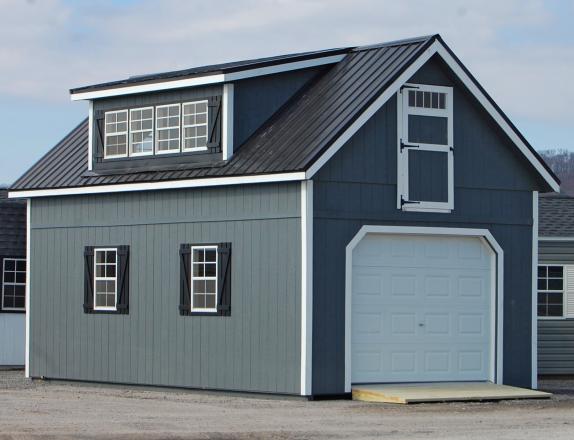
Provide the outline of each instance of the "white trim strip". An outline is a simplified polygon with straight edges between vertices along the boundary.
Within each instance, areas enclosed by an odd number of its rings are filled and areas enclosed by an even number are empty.
[[[88,132],[88,170],[92,171],[93,165],[93,124],[94,120],[93,115],[93,101],[89,101]]]
[[[31,199],[27,199],[26,231],[26,278],[25,303],[25,377],[30,378],[30,315],[31,311],[30,306],[30,302],[31,270],[30,272],[31,264],[31,203]]]
[[[492,293],[497,295],[496,308],[496,326],[495,344],[496,348],[493,354],[493,378],[496,383],[503,384],[503,343],[504,269],[504,257],[502,249],[488,229],[478,229],[434,227],[400,226],[386,226],[364,225],[349,243],[346,248],[345,289],[345,393],[351,392],[351,319],[352,297],[352,255],[355,248],[367,234],[390,234],[458,236],[475,237],[483,239],[491,248],[495,254],[496,274],[493,274],[496,291]]]
[[[434,54],[439,54],[469,90],[525,156],[554,191],[559,192],[560,188],[559,184],[550,174],[500,114],[456,61],[439,41],[436,41],[426,50],[388,87],[384,91],[368,108],[328,149],[307,171],[305,178],[309,179],[344,145],[400,88]]]
[[[532,230],[532,302],[531,309],[532,317],[531,326],[532,330],[531,343],[531,385],[532,389],[538,389],[538,371],[537,366],[538,344],[538,322],[537,301],[538,303],[537,290],[538,250],[538,244],[539,200],[537,191],[533,191],[532,208],[533,223]]]
[[[227,74],[220,74],[176,80],[157,82],[148,84],[118,87],[86,92],[71,93],[71,101],[97,99],[101,98],[127,95],[131,94],[152,92],[180,88],[214,84],[279,73],[297,70],[339,62],[345,57],[345,53],[340,55],[325,56],[313,59],[288,63],[236,72]]]
[[[304,396],[312,395],[312,333],[313,311],[313,180],[301,182],[301,218],[302,268],[302,278],[301,319],[301,378],[300,393]]]
[[[231,83],[227,83],[223,85],[222,114],[222,152],[224,161],[228,160],[233,156],[234,143],[234,125],[233,121],[234,117],[234,85]]]
[[[538,241],[554,241],[558,242],[563,241],[574,241],[574,237],[543,237],[539,236],[537,237]]]
[[[305,172],[292,173],[255,175],[232,177],[222,177],[156,182],[125,184],[79,187],[60,189],[27,190],[21,191],[10,191],[8,197],[11,198],[20,198],[43,197],[73,195],[95,194],[155,190],[192,188],[247,184],[278,182],[298,181],[305,180]]]

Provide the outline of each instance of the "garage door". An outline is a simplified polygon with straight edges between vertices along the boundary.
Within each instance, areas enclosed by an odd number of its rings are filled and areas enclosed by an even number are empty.
[[[493,338],[492,319],[492,275],[493,251],[478,238],[468,237],[388,235],[384,234],[367,234],[353,251],[352,270],[351,359],[351,381],[355,383],[453,381],[475,381],[492,380]]]

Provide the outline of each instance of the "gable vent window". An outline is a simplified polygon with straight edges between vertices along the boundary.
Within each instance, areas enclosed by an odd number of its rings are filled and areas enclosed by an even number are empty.
[[[454,207],[453,156],[454,151],[453,140],[453,109],[452,88],[448,87],[411,84],[407,84],[398,92],[398,163],[397,208],[406,211],[451,212]]]
[[[193,102],[183,104],[183,151],[191,151],[206,150],[208,141],[208,100],[203,101]]]
[[[156,153],[161,154],[179,152],[180,150],[180,112],[181,108],[180,104],[174,104],[170,105],[156,106]]]
[[[118,111],[105,112],[105,139],[104,152],[105,158],[113,158],[126,157],[128,150],[128,110],[120,110]]]
[[[130,110],[130,156],[136,156],[153,154],[153,107],[133,109]]]

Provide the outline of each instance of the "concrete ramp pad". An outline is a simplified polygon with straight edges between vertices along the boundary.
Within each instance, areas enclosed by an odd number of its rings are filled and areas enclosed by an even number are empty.
[[[498,400],[517,399],[550,398],[552,394],[544,392],[486,382],[446,382],[444,383],[420,383],[398,384],[376,384],[354,385],[352,389],[352,400],[371,402],[408,404],[413,403],[457,401],[477,401]]]

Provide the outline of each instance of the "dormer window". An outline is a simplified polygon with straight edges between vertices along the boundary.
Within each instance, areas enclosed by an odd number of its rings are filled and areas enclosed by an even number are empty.
[[[156,153],[161,154],[179,152],[180,148],[180,104],[172,104],[168,105],[157,106],[156,111]]]
[[[120,110],[116,111],[106,112],[105,117],[105,147],[104,145],[105,158],[114,158],[125,157],[127,156],[128,134],[128,110]]]
[[[153,138],[153,117],[154,111],[153,107],[148,107],[146,108],[138,108],[130,110],[130,156],[136,156],[153,154]]]
[[[198,151],[207,149],[208,135],[207,137],[208,127],[208,100],[203,101],[184,103],[183,108],[183,151]]]

